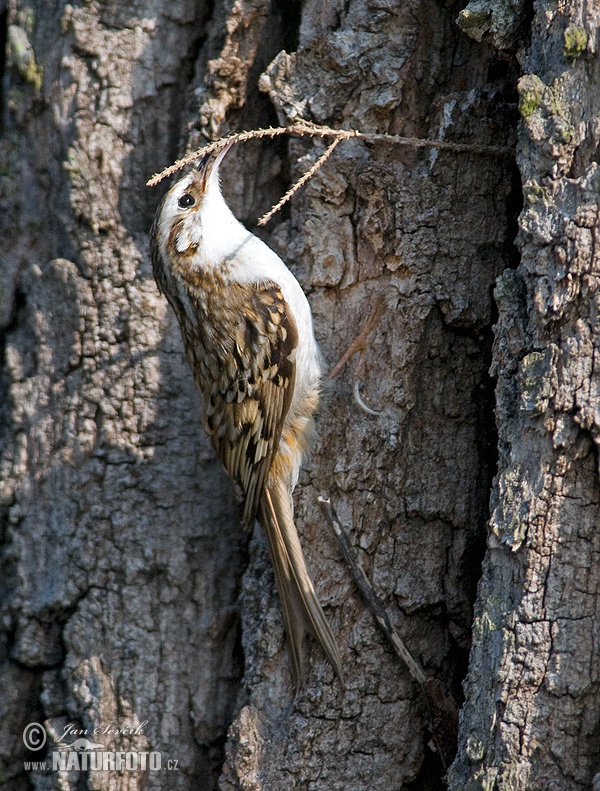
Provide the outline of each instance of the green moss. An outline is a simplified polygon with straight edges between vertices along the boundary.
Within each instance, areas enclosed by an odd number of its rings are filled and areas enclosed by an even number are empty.
[[[9,65],[17,70],[22,79],[27,83],[31,85],[37,90],[41,89],[43,77],[43,68],[36,63],[34,51],[26,33],[24,29],[15,25],[9,25],[7,33],[7,60]]]
[[[563,35],[564,39],[564,57],[571,59],[576,59],[586,50],[587,44],[587,34],[585,29],[572,23],[570,23],[565,30]]]
[[[531,205],[547,201],[550,193],[548,188],[540,186],[537,182],[530,182],[524,186],[524,195],[527,202]]]
[[[563,88],[561,80],[555,80],[552,86],[548,86],[533,73],[522,77],[518,84],[520,114],[529,127],[534,130],[534,136],[538,139],[542,135],[549,139],[554,147],[563,147],[568,145],[572,142],[574,131],[570,122],[571,112],[564,99]],[[535,200],[538,196],[533,194],[529,196]]]
[[[528,74],[521,77],[518,83],[519,103],[519,110],[523,119],[526,120],[534,113],[540,109],[548,101],[549,95],[549,90],[545,83],[535,74]]]
[[[27,66],[22,73],[23,78],[37,90],[40,90],[42,86],[43,76],[43,68],[36,63],[35,59],[32,58],[27,65]]]
[[[497,627],[491,619],[489,614],[486,610],[481,616],[475,618],[473,624],[473,636],[482,637],[483,635],[488,634],[497,630]]]
[[[477,41],[481,41],[486,34],[491,40],[496,48],[503,49],[512,49],[520,15],[516,13],[513,0],[470,0],[467,6],[458,14],[457,25],[467,35]]]
[[[521,92],[519,96],[519,112],[524,119],[528,118],[540,107],[542,99],[542,91],[533,86],[532,88]]]
[[[558,131],[557,137],[559,142],[564,145],[568,145],[572,141],[573,137],[573,130],[571,126],[563,125]]]
[[[22,20],[22,24],[25,30],[30,34],[33,32],[35,23],[35,14],[33,8],[27,8],[24,12],[24,16]]]
[[[491,20],[491,11],[485,8],[467,7],[459,14],[458,21],[459,27],[465,32],[476,30],[484,30],[489,27]]]
[[[82,163],[79,151],[72,145],[68,150],[66,159],[63,163],[63,167],[67,172],[76,173],[81,172],[82,168]]]

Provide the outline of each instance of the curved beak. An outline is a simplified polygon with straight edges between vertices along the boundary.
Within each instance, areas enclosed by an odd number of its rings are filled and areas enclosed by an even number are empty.
[[[230,141],[222,148],[211,152],[204,155],[197,165],[197,171],[203,178],[206,183],[212,175],[217,174],[220,165],[225,155],[233,145],[233,141]]]

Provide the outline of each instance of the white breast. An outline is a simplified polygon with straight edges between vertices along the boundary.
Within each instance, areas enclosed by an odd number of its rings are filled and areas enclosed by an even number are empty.
[[[321,371],[320,355],[314,336],[311,310],[307,299],[298,281],[279,256],[260,239],[247,230],[235,217],[223,199],[217,183],[208,190],[201,209],[202,241],[198,253],[198,260],[193,263],[199,267],[224,266],[229,279],[241,283],[258,283],[269,279],[279,285],[297,326],[299,339],[296,363],[296,396],[318,388]]]

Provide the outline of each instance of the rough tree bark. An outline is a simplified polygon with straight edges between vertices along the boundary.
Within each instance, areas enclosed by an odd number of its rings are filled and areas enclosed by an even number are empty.
[[[293,0],[173,0],[92,0],[71,5],[9,0],[2,18],[6,42],[0,184],[3,253],[0,274],[2,599],[0,764],[6,789],[435,789],[443,786],[444,767],[429,747],[428,714],[420,689],[386,645],[359,597],[315,500],[330,495],[394,624],[427,673],[459,698],[468,660],[475,586],[480,574],[497,449],[500,461],[492,534],[481,583],[454,787],[571,787],[591,783],[595,738],[593,521],[598,500],[593,368],[595,169],[595,24],[578,1],[558,17],[549,2],[539,3],[520,91],[522,123],[519,163],[526,188],[519,269],[514,243],[521,191],[512,160],[349,141],[343,144],[265,235],[306,287],[325,359],[331,366],[353,339],[375,300],[383,293],[386,309],[364,355],[362,393],[379,416],[362,413],[352,399],[352,362],[326,391],[319,421],[319,440],[298,486],[296,513],[308,561],[341,648],[347,675],[344,692],[316,646],[310,647],[310,678],[294,701],[279,610],[263,535],[243,535],[229,485],[200,429],[197,400],[175,322],[152,283],[146,235],[160,195],[143,182],[182,151],[231,130],[303,118],[334,126],[480,144],[515,144],[517,91],[516,42],[523,41],[531,20],[516,7],[469,6],[456,26],[460,5],[414,0]],[[157,751],[178,763],[177,772],[26,772],[22,727],[34,720],[59,736],[69,722],[83,730],[144,725],[136,734],[95,737],[111,750]],[[238,145],[223,163],[224,190],[236,214],[250,226],[322,149],[322,144],[296,140]],[[498,382],[499,447],[494,429],[492,363],[493,285],[500,274],[494,369]],[[568,587],[580,565],[587,571],[574,592]]]
[[[525,206],[520,218],[519,241],[522,258],[516,271],[507,271],[497,282],[495,294],[500,314],[495,334],[493,369],[498,378],[496,395],[499,436],[499,473],[493,490],[493,514],[473,633],[474,643],[466,689],[467,700],[462,719],[460,747],[449,785],[455,789],[588,789],[599,784],[600,682],[598,674],[600,570],[598,566],[600,501],[598,446],[600,435],[599,376],[596,351],[600,343],[598,312],[600,293],[599,211],[600,73],[598,65],[598,8],[584,3],[536,3],[529,45],[520,53],[524,73],[519,82],[520,130],[518,160],[524,187]],[[518,25],[515,15],[497,16],[491,4],[479,3],[470,15],[479,36],[486,29],[501,47],[512,44]]]

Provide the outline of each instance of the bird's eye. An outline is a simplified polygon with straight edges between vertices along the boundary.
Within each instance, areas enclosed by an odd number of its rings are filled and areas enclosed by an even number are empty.
[[[195,198],[191,194],[185,193],[179,198],[178,203],[180,208],[189,208],[195,204]]]

